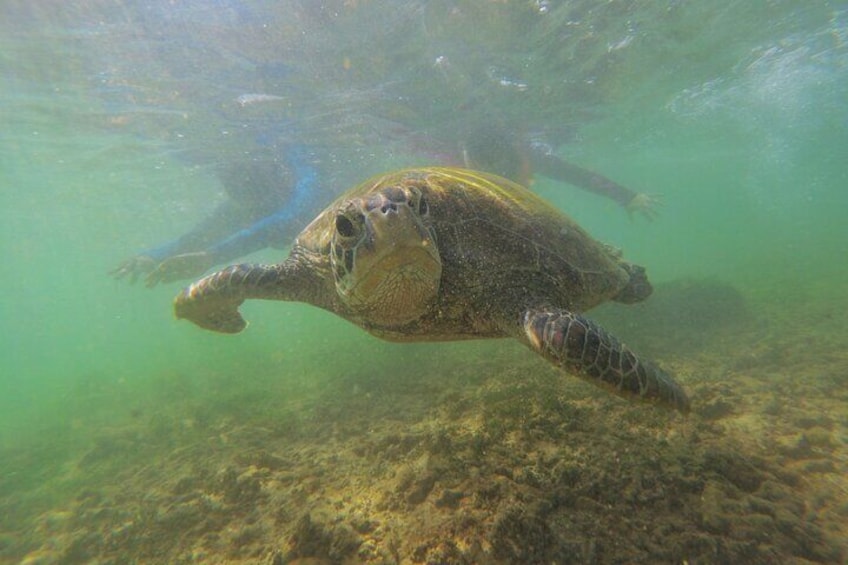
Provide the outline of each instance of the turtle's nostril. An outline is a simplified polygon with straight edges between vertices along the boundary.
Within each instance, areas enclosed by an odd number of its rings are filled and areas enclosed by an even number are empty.
[[[397,205],[393,202],[385,202],[381,208],[381,211],[385,214],[386,214],[390,211],[395,212],[397,212]]]

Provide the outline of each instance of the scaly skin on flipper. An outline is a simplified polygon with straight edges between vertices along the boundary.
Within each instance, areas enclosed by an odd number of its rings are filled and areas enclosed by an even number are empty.
[[[253,265],[242,264],[229,267],[199,280],[183,290],[174,300],[174,312],[177,319],[187,319],[205,329],[223,333],[238,333],[247,327],[247,323],[237,309],[245,301],[246,282],[257,273],[270,272]]]
[[[309,302],[321,306],[311,293],[322,281],[315,279],[316,272],[309,268],[310,263],[308,259],[294,255],[286,262],[274,265],[248,264],[233,265],[203,278],[185,288],[174,300],[174,312],[177,319],[186,319],[205,329],[222,333],[239,333],[248,326],[238,310],[239,306],[247,299],[267,299]]]
[[[527,345],[552,363],[596,384],[603,383],[614,392],[622,396],[637,396],[643,400],[654,401],[686,413],[690,410],[689,400],[681,387],[666,373],[649,361],[641,360],[626,346],[591,320],[567,311],[557,310],[553,311],[527,311],[522,319]]]
[[[237,333],[247,326],[237,309],[245,299],[301,301],[328,310],[383,339],[394,341],[437,341],[516,337],[553,364],[623,396],[651,401],[685,412],[690,404],[682,388],[664,371],[637,356],[606,331],[578,314],[610,299],[629,304],[649,297],[652,288],[642,267],[623,261],[619,252],[594,240],[575,222],[522,186],[495,176],[461,169],[427,168],[390,173],[366,181],[331,203],[297,238],[288,259],[277,265],[236,265],[209,276],[188,287],[175,299],[175,314],[213,331]]]

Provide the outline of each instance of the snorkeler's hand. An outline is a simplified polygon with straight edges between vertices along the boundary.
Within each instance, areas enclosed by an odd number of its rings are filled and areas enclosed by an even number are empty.
[[[639,214],[651,222],[659,216],[659,209],[662,205],[662,199],[660,195],[654,195],[643,193],[638,193],[627,203],[625,207],[631,219],[635,213]]]
[[[154,259],[148,256],[143,255],[139,255],[128,259],[123,262],[116,268],[108,273],[116,279],[122,279],[127,278],[132,285],[136,282],[140,275],[151,272],[156,267],[156,263]]]
[[[168,283],[183,279],[187,279],[194,278],[202,274],[214,264],[213,258],[207,252],[191,252],[169,257],[157,265],[155,269],[147,275],[145,282],[148,287],[153,287],[160,283]]]

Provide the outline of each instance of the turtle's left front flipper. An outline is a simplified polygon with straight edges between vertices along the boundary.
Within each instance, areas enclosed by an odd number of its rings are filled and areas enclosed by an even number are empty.
[[[591,382],[609,389],[623,396],[634,397],[657,402],[685,413],[689,411],[690,403],[685,391],[671,376],[649,361],[641,359],[617,339],[591,320],[568,311],[555,309],[542,311],[528,310],[522,317],[524,341],[535,351],[554,364]]]

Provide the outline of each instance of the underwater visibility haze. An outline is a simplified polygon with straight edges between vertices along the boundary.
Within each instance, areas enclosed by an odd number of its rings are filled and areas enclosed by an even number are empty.
[[[500,2],[455,1],[5,0],[0,7],[0,242],[5,268],[0,305],[0,563],[840,563],[848,559],[848,245],[848,3],[836,2],[511,0]],[[468,156],[485,131],[497,129],[496,147],[519,146],[602,175],[643,198],[642,206],[556,180],[521,163],[532,190],[646,271],[655,292],[639,304],[605,304],[585,314],[671,373],[690,395],[692,411],[686,416],[611,395],[552,367],[512,340],[401,344],[383,342],[328,312],[296,302],[250,301],[242,307],[251,327],[236,336],[214,334],[174,318],[172,299],[197,276],[173,276],[147,285],[136,261],[220,212],[236,193],[222,172],[234,164],[270,159],[281,169],[287,242],[338,195],[375,174],[404,167],[480,164]],[[289,248],[274,241],[199,270],[245,261],[282,262]]]

